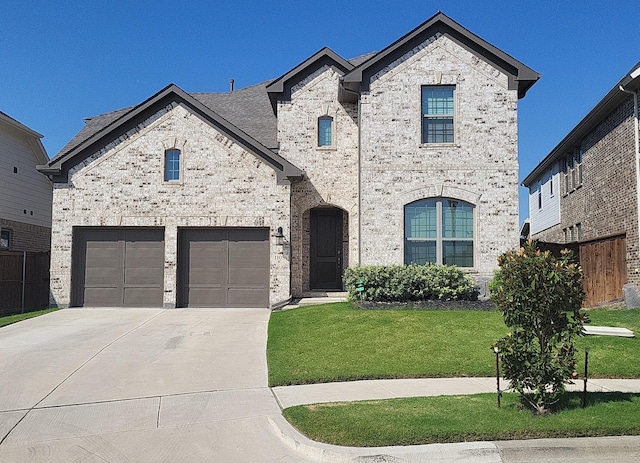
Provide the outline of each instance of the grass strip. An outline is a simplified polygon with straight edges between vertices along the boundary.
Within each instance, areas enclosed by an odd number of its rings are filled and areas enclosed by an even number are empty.
[[[40,316],[60,309],[56,308],[50,308],[47,309],[18,314],[11,315],[0,317],[0,327],[15,323],[23,320]]]
[[[485,394],[429,397],[297,406],[285,409],[283,414],[298,430],[313,440],[338,445],[363,447],[477,441],[622,435],[640,435],[640,394],[614,393],[589,393],[586,409],[581,407],[582,394],[578,393],[566,393],[558,405],[558,412],[545,416],[535,416],[527,409],[522,407],[518,395],[512,393],[503,395],[502,408],[497,408],[495,394]]]
[[[498,311],[441,310],[408,310],[404,309],[362,310],[356,309],[349,303],[335,303],[272,313],[270,321],[267,353],[270,386],[370,379],[430,377],[495,376],[495,358],[491,347],[493,342],[505,335],[508,331]],[[640,378],[640,339],[586,336],[577,341],[576,346],[579,352],[577,371],[583,375],[584,347],[590,347],[589,362],[589,376],[596,377]],[[632,330],[640,336],[640,309],[624,310],[589,310],[592,325],[623,326]]]

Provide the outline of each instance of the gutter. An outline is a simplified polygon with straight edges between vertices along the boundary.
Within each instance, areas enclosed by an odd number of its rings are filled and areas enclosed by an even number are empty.
[[[638,97],[638,91],[627,90],[622,84],[618,86],[622,92],[633,95],[634,107],[633,111],[634,123],[635,153],[636,186],[637,220],[638,244],[638,248],[640,251],[640,141]],[[633,82],[640,74],[640,68],[636,68],[630,75]]]

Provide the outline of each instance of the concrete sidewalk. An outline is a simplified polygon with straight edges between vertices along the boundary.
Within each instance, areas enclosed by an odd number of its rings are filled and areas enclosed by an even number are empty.
[[[485,393],[495,393],[497,389],[496,379],[484,377],[465,377],[463,378],[434,378],[412,379],[373,380],[327,383],[276,387],[272,389],[281,407],[285,408],[297,405],[332,402],[385,399],[408,397],[450,395]],[[589,392],[617,392],[640,393],[640,379],[589,379],[587,388]],[[583,380],[579,379],[566,388],[570,391],[582,391],[584,386]],[[502,392],[508,390],[508,384],[502,378],[500,384]]]
[[[465,442],[454,444],[439,444],[370,448],[343,447],[314,442],[298,432],[281,416],[270,417],[270,422],[283,441],[302,455],[315,461],[336,462],[432,462],[511,463],[557,462],[561,463],[630,463],[640,461],[640,436],[619,436],[592,438],[542,439],[484,442]],[[451,395],[496,392],[496,378],[437,378],[357,381],[280,387],[272,388],[273,393],[282,409],[296,405],[331,402],[384,399],[405,397]],[[640,393],[640,379],[594,379],[588,381],[588,392],[619,392]],[[568,390],[583,391],[583,380],[569,386]],[[506,383],[501,378],[501,390],[506,389]]]

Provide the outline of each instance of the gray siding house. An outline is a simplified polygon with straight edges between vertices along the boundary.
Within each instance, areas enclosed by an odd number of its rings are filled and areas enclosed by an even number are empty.
[[[640,88],[640,63],[637,63],[531,172],[522,182],[529,189],[530,227],[532,239],[553,243],[573,243],[579,250],[581,264],[585,273],[586,305],[595,305],[623,298],[624,284],[640,285],[639,229],[640,155],[638,125],[638,92]]]
[[[499,253],[518,245],[518,201],[517,104],[540,75],[469,31],[440,12],[381,51],[347,61],[326,47],[274,80],[228,93],[188,93],[172,84],[136,106],[87,119],[85,128],[40,170],[54,180],[54,217],[51,286],[55,304],[77,306],[277,307],[293,297],[313,292],[342,291],[342,272],[349,265],[439,262],[459,265],[481,281],[491,277]]]
[[[45,176],[38,172],[36,166],[46,163],[49,159],[41,142],[42,135],[17,121],[4,113],[0,112],[0,158],[4,167],[0,170],[0,250],[39,252],[50,250],[51,224],[52,184]]]

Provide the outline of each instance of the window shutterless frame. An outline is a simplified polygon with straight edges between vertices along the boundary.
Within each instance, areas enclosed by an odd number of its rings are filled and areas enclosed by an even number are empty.
[[[318,147],[322,147],[329,148],[333,146],[334,132],[334,118],[330,116],[326,115],[318,118],[317,128],[318,138],[317,143]]]
[[[164,181],[180,181],[181,163],[181,151],[177,149],[170,149],[165,151]]]
[[[439,144],[454,143],[455,123],[454,125],[455,105],[455,86],[421,86],[421,93],[422,135],[422,144]]]
[[[404,210],[405,220],[405,264],[418,264],[433,263],[453,265],[469,268],[474,267],[475,206],[466,202],[448,198],[427,198],[406,205]]]
[[[0,232],[0,249],[7,249],[10,247],[11,241],[11,230],[9,229],[1,229]]]

